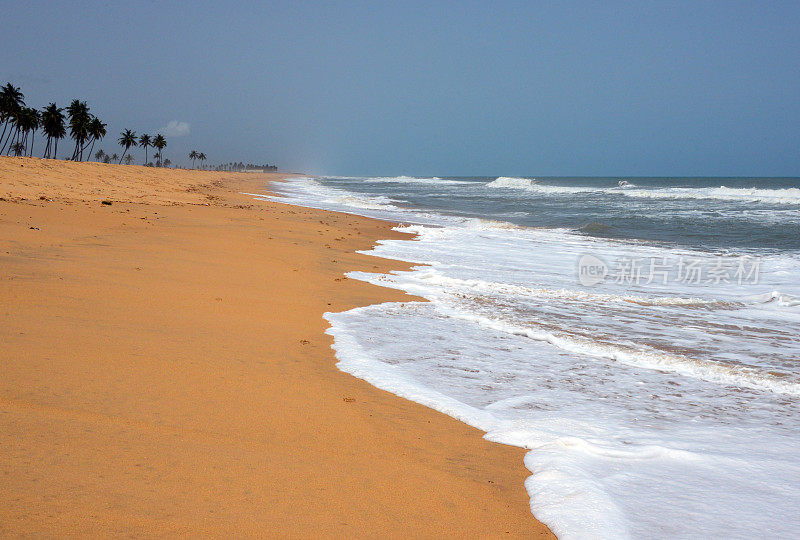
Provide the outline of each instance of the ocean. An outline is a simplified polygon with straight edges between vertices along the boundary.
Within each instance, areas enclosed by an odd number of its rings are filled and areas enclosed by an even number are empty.
[[[272,185],[281,202],[358,214],[400,223],[398,229],[417,235],[409,240],[382,240],[366,254],[415,263],[413,270],[386,274],[351,272],[348,277],[407,291],[429,302],[387,303],[327,314],[339,368],[386,390],[444,412],[486,432],[486,439],[529,449],[524,460],[532,475],[525,481],[533,513],[561,538],[725,538],[800,537],[800,178],[717,178],[303,177]]]

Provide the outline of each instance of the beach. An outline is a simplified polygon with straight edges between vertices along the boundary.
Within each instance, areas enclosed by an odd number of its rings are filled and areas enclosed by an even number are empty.
[[[524,461],[531,474],[525,482],[534,515],[560,538],[736,538],[797,536],[800,475],[797,432],[800,427],[800,372],[796,361],[800,347],[800,236],[798,180],[793,178],[398,176],[295,176],[272,186],[281,199],[304,207],[346,212],[402,224],[394,230],[414,235],[378,241],[366,254],[415,264],[409,269],[388,273],[373,271],[348,272],[348,278],[421,296],[426,302],[383,303],[327,315],[340,369],[383,389],[449,415],[485,432],[486,439],[527,449]]]
[[[402,302],[416,299],[403,292],[344,277],[346,271],[385,272],[409,268],[408,264],[355,253],[372,247],[377,240],[411,238],[394,230],[391,222],[252,199],[283,174],[223,173],[1,157],[0,162],[0,372],[0,533],[4,536],[383,536],[552,536],[530,513],[523,449],[484,441],[483,432],[435,411],[383,391],[337,369],[324,314],[387,301]]]

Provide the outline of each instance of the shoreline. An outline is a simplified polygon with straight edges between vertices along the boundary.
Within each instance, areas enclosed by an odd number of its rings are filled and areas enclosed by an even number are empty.
[[[4,347],[0,357],[6,375],[0,383],[0,453],[4,458],[0,534],[237,534],[394,536],[412,531],[416,535],[553,536],[530,514],[523,449],[487,442],[482,432],[445,415],[376,388],[337,369],[323,314],[381,302],[411,300],[407,294],[343,277],[348,270],[388,271],[409,265],[355,253],[385,238],[406,238],[392,224],[358,216],[256,200],[240,192],[265,192],[267,182],[288,176],[277,173],[225,173],[3,157],[0,168],[0,290]]]

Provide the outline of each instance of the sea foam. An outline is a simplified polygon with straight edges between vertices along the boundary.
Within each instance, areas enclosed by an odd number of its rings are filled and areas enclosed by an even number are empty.
[[[377,386],[438,410],[485,431],[487,439],[528,449],[524,462],[532,474],[525,482],[533,513],[561,538],[694,537],[795,537],[800,529],[800,456],[796,434],[800,428],[800,401],[797,396],[800,314],[798,310],[800,255],[763,254],[760,282],[738,286],[673,284],[642,286],[609,282],[590,288],[580,286],[575,275],[578,258],[588,252],[610,262],[620,256],[692,258],[710,265],[719,254],[685,248],[587,237],[565,228],[538,229],[507,224],[493,216],[467,218],[398,206],[390,192],[356,194],[316,181],[302,180],[281,188],[290,202],[407,222],[397,230],[416,234],[414,240],[383,240],[365,254],[417,263],[412,270],[385,275],[357,272],[347,274],[352,278],[401,289],[426,298],[428,302],[387,303],[327,315],[339,368]],[[529,179],[500,179],[472,188],[533,193],[542,186]],[[646,188],[615,186],[594,191],[627,193]],[[426,189],[425,183],[402,182],[417,189]]]
[[[517,189],[535,194],[562,195],[585,194],[603,194],[648,199],[707,199],[727,201],[754,202],[789,205],[800,205],[800,188],[767,189],[751,188],[735,188],[723,186],[715,187],[674,187],[654,188],[642,187],[629,183],[606,187],[547,184],[534,179],[522,178],[500,177],[483,185],[487,188]]]

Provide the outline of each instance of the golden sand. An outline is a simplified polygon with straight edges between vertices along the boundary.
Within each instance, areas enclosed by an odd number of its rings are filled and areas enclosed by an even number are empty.
[[[0,393],[0,535],[65,536],[105,535],[316,536],[549,536],[550,532],[530,515],[522,449],[486,442],[482,433],[444,415],[382,391],[337,370],[322,314],[377,302],[410,299],[402,293],[346,279],[344,271],[399,269],[400,263],[354,254],[380,238],[400,237],[389,224],[360,217],[256,201],[239,193],[259,191],[281,175],[236,174],[0,157]]]

